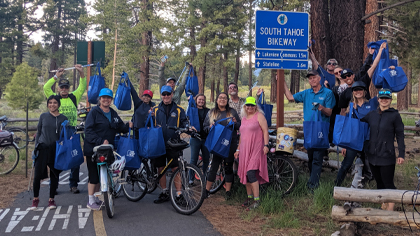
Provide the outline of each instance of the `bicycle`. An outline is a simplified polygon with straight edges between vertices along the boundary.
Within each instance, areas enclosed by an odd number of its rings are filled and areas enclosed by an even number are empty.
[[[81,122],[75,127],[76,131],[75,132],[79,134],[81,134],[82,139],[84,140],[85,138],[84,130],[85,126],[85,122],[88,114],[91,107],[85,107],[77,110],[79,111],[77,112],[78,116],[81,120]]]
[[[214,194],[222,188],[225,184],[225,176],[224,165],[224,161],[222,161],[216,173],[216,178],[211,187],[209,191],[211,193],[209,194]],[[201,171],[203,163],[201,155],[199,155],[199,160],[197,164],[197,166]],[[209,166],[207,168],[207,173],[209,173],[212,161],[213,154],[210,154]],[[197,176],[194,177],[197,179]]]
[[[114,198],[116,198],[121,190],[121,184],[119,181],[118,175],[123,169],[125,165],[125,157],[120,155],[113,150],[113,144],[103,144],[93,148],[94,153],[92,157],[93,161],[97,163],[99,175],[100,183],[100,188],[101,192],[104,197],[104,203],[108,217],[111,218],[115,215],[114,205]],[[116,155],[120,160],[115,160]]]
[[[1,116],[0,119],[0,130],[5,130],[9,132],[13,133],[13,141],[19,149],[22,149],[26,147],[27,139],[27,134],[25,130],[15,127],[8,128],[6,129],[8,117],[6,116]],[[34,134],[33,138],[28,140],[28,142],[34,142],[35,140],[35,136]]]
[[[19,151],[18,146],[14,142],[13,133],[6,131],[4,131],[0,130],[0,175],[4,175],[9,173],[15,169],[19,161]]]
[[[183,156],[183,150],[189,147],[189,144],[180,138],[180,133],[187,133],[196,138],[200,138],[198,134],[188,128],[169,127],[167,128],[175,130],[177,138],[168,140],[167,145],[171,151],[180,153],[178,160],[179,164],[177,169],[173,171],[169,183],[169,192],[171,204],[178,213],[186,215],[190,215],[197,211],[201,206],[204,200],[205,194],[205,185],[204,178],[201,171],[194,165],[190,165]],[[155,172],[151,170],[147,161],[142,161],[142,165],[140,169],[133,171],[124,171],[123,174],[126,182],[123,186],[123,190],[129,200],[140,200],[147,193],[149,186],[157,188],[153,186],[158,186],[159,181],[167,172],[171,162],[166,165],[160,173]],[[192,171],[198,178],[194,180],[194,184],[189,184],[189,172]],[[181,195],[177,195],[177,191],[181,191]],[[131,191],[134,187],[138,191]]]

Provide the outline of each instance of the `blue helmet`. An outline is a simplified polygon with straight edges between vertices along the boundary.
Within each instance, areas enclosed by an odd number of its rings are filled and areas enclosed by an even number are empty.
[[[111,89],[107,88],[104,88],[100,90],[99,97],[104,96],[108,96],[112,98],[113,98],[113,93]]]

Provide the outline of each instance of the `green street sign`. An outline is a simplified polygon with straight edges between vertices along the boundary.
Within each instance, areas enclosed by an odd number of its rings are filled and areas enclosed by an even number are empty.
[[[97,62],[101,62],[101,67],[105,67],[106,66],[105,55],[105,42],[103,41],[93,41],[92,44],[92,49],[91,47],[92,53],[91,52],[92,57],[91,60],[93,64],[96,64]],[[81,42],[77,42],[77,63],[80,64],[84,65],[88,64],[88,42],[84,41],[79,41]]]

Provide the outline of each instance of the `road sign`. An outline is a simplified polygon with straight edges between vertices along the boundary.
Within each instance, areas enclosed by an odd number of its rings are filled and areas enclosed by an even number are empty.
[[[255,62],[255,68],[266,69],[280,69],[301,70],[307,70],[308,68],[308,61],[306,60],[283,60],[263,59],[256,59]]]
[[[308,58],[308,51],[299,51],[271,50],[261,50],[257,49],[255,52],[255,58],[258,59],[274,59],[293,60],[307,60]]]
[[[309,38],[309,14],[302,12],[269,11],[258,10],[256,13],[256,48],[261,49],[277,49],[300,50],[307,50]]]

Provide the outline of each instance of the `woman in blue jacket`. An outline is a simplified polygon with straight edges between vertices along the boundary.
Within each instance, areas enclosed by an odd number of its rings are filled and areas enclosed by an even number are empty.
[[[128,124],[124,124],[122,120],[118,115],[116,111],[110,108],[113,98],[113,93],[109,88],[105,88],[100,91],[98,102],[98,106],[92,108],[86,119],[85,128],[84,153],[87,163],[89,180],[88,187],[89,200],[87,206],[87,208],[94,210],[100,210],[102,203],[97,197],[94,197],[94,193],[99,191],[99,179],[97,165],[92,159],[93,152],[93,148],[102,144],[110,144],[114,145],[114,138],[117,133],[125,133],[129,130]],[[129,126],[132,126],[131,121]]]
[[[134,106],[134,112],[132,120],[134,127],[135,138],[137,139],[138,137],[138,131],[139,129],[144,127],[149,113],[151,110],[155,105],[156,104],[150,100],[153,98],[153,92],[149,90],[145,90],[141,98],[138,95],[134,87],[134,86],[131,85],[131,95],[133,100]]]

